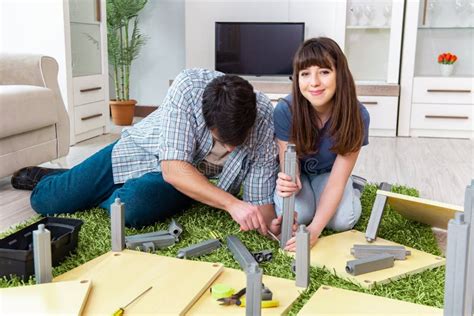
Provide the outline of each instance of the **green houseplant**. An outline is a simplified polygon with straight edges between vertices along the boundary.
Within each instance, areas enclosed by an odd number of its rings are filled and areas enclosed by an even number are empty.
[[[108,54],[109,64],[113,66],[113,74],[116,99],[110,101],[110,104],[113,122],[117,125],[132,125],[136,101],[131,99],[129,94],[130,88],[130,72],[132,61],[138,57],[141,47],[145,44],[146,40],[145,36],[141,34],[138,25],[138,13],[143,9],[148,0],[107,0],[107,12]]]

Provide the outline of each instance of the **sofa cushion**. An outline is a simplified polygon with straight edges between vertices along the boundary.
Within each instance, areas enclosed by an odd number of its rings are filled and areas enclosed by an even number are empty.
[[[57,123],[58,119],[57,106],[50,106],[57,103],[57,97],[53,91],[47,88],[27,85],[0,85],[0,138],[35,130],[47,126]]]

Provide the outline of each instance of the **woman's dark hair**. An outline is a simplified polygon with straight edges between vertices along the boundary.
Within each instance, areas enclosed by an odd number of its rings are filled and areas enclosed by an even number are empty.
[[[364,125],[356,94],[355,84],[345,56],[336,42],[330,38],[320,37],[307,40],[298,49],[293,60],[292,107],[292,123],[290,141],[295,143],[298,155],[303,156],[314,153],[322,135],[318,125],[319,118],[317,112],[308,100],[301,93],[299,87],[299,72],[309,67],[314,66],[331,69],[336,72],[336,90],[334,95],[329,126],[327,131],[334,143],[331,151],[342,155],[359,150],[363,144],[364,136]]]
[[[227,145],[238,146],[244,143],[256,119],[257,112],[256,101],[256,95],[252,86],[248,81],[234,75],[223,75],[212,80],[206,87],[203,94],[202,107],[206,126],[210,129],[216,129],[220,141]]]

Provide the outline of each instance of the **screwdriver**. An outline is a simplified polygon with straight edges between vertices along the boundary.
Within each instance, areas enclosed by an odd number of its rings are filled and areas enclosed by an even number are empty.
[[[269,231],[267,231],[270,236],[276,241],[279,242],[280,241],[272,232],[268,230]]]
[[[125,308],[126,308],[142,296],[147,292],[152,289],[152,286],[150,286],[150,287],[141,293],[131,301],[123,307],[120,308],[111,315],[114,316],[122,316],[124,314]]]

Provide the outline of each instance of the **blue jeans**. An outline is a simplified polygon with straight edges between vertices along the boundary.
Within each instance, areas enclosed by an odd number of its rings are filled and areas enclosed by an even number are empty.
[[[150,172],[138,178],[131,179],[122,184],[114,184],[112,171],[111,156],[112,149],[115,142],[101,150],[78,165],[67,171],[51,173],[42,178],[33,191],[30,199],[32,208],[41,215],[68,213],[84,210],[99,206],[105,209],[110,213],[110,206],[118,196],[125,205],[125,222],[127,226],[138,227],[152,224],[157,221],[161,221],[187,208],[193,203],[192,199],[178,191],[164,180],[161,172]]]
[[[317,175],[308,175],[302,172],[301,177],[302,188],[295,198],[295,210],[298,214],[297,220],[299,224],[309,225],[313,220],[320,198],[329,178],[330,173],[325,173]],[[360,218],[361,212],[360,192],[353,189],[352,177],[349,177],[343,195],[336,212],[329,222],[326,227],[335,231],[344,231],[352,229]],[[282,214],[283,199],[275,192],[274,199],[276,212],[278,216]]]

